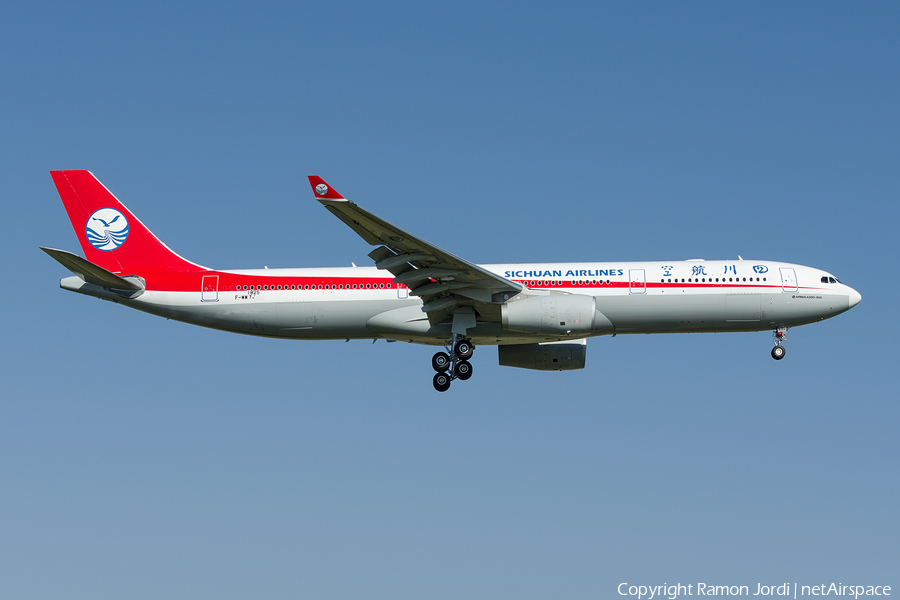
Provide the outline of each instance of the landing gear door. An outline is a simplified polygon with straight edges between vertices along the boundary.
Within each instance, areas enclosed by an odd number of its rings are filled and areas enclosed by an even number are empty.
[[[645,272],[644,269],[629,269],[629,290],[631,294],[644,294],[646,290]]]
[[[201,288],[201,302],[214,302],[218,300],[218,287],[219,275],[211,275],[209,276],[203,276]]]
[[[783,292],[794,292],[798,291],[797,279],[794,268],[780,268],[779,270],[781,275],[782,283]]]

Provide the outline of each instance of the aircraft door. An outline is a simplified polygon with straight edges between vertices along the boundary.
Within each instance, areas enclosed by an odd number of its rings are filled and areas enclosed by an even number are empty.
[[[646,291],[645,273],[644,269],[629,269],[629,290],[631,294],[644,294]]]
[[[794,292],[798,291],[797,279],[794,268],[780,268],[779,270],[781,275],[782,283],[783,292]]]
[[[201,287],[201,301],[206,302],[213,301],[213,302],[218,300],[218,287],[219,275],[211,275],[209,276],[203,276]]]
[[[397,293],[399,299],[404,299],[408,298],[409,294],[409,288],[402,284],[397,284]]]

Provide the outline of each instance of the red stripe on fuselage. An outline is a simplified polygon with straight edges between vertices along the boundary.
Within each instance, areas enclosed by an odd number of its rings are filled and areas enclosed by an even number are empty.
[[[546,281],[544,285],[538,285],[536,280],[522,280],[516,279],[515,281],[524,285],[530,289],[538,290],[550,288],[590,289],[631,288],[637,289],[646,288],[657,288],[661,289],[678,288],[698,289],[723,288],[782,289],[782,284],[757,282],[725,282],[689,283],[673,282],[669,283],[649,282],[644,283],[625,281],[586,281],[582,284],[575,281],[553,280]],[[823,288],[807,288],[803,286],[799,289],[825,289]]]
[[[152,291],[187,292],[200,292],[203,278],[213,276],[218,276],[218,291],[234,291],[247,289],[290,290],[292,285],[295,289],[317,289],[321,286],[329,285],[329,289],[374,289],[386,289],[407,287],[401,284],[395,284],[390,277],[377,278],[369,277],[322,277],[246,275],[214,271],[204,271],[200,272],[143,272],[139,274],[146,282],[146,289]]]
[[[395,284],[390,277],[338,277],[263,275],[249,275],[215,271],[191,272],[139,272],[146,282],[146,289],[151,291],[200,292],[204,277],[218,276],[218,291],[235,291],[247,289],[287,290],[294,289],[325,289],[326,284],[331,289],[389,289],[407,287],[402,284]],[[780,284],[768,282],[741,282],[673,283],[648,282],[636,285],[628,281],[593,281],[543,280],[544,285],[537,285],[538,280],[526,280],[516,279],[515,281],[533,290],[552,289],[630,289],[652,288],[657,289],[684,288],[691,289],[717,289],[750,288],[762,290],[783,289]],[[827,288],[802,287],[798,289],[827,291]]]

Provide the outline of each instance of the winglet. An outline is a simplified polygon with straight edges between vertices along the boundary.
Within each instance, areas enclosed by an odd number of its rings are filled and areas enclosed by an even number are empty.
[[[336,190],[331,187],[320,177],[316,175],[308,176],[309,181],[317,199],[323,199],[345,200]]]

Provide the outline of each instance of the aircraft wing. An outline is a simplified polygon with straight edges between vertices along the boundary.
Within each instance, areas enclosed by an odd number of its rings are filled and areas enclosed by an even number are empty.
[[[491,312],[486,305],[500,304],[524,290],[523,286],[491,272],[441,249],[383,220],[346,199],[317,176],[308,176],[317,200],[370,244],[380,246],[368,255],[375,261],[376,267],[391,272],[396,283],[407,285],[412,295],[421,297],[424,304],[423,308],[432,323],[439,322],[458,306],[472,306],[478,313]]]

